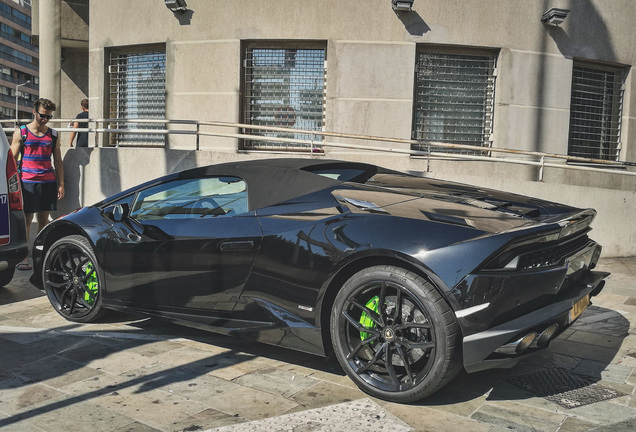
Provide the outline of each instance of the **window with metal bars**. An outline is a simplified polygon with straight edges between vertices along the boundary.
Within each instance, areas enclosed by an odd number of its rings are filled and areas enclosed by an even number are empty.
[[[299,132],[272,131],[253,129],[246,133],[283,140],[245,140],[242,144],[243,148],[253,150],[322,151],[322,138],[305,131],[322,131],[324,124],[324,107],[326,74],[325,51],[324,45],[281,45],[246,44],[244,56],[244,122],[251,125],[281,127],[295,129]],[[292,142],[285,139],[310,141],[310,143]]]
[[[624,74],[622,69],[597,66],[589,63],[575,62],[573,69],[571,97],[568,155],[589,158],[608,160],[618,160],[620,149],[621,121],[623,101],[623,92]]]
[[[159,48],[138,48],[137,50],[111,51],[108,71],[110,84],[110,118],[114,120],[110,123],[109,128],[114,130],[139,129],[163,129],[163,124],[147,123],[135,120],[150,119],[165,119],[165,80],[166,62],[165,47]],[[163,146],[166,142],[163,134],[154,133],[112,132],[110,136],[109,144],[113,146]]]
[[[416,59],[415,98],[413,129],[413,138],[421,142],[412,147],[416,150],[427,150],[426,142],[433,142],[490,147],[490,139],[492,131],[495,73],[495,55],[490,53],[445,52],[425,49],[418,51]],[[466,154],[484,154],[479,151],[436,148],[430,150]]]

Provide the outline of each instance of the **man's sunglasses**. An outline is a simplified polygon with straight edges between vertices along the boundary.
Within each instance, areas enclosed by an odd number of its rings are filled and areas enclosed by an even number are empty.
[[[41,118],[49,120],[53,117],[53,115],[49,115],[43,114],[37,111],[35,111]]]

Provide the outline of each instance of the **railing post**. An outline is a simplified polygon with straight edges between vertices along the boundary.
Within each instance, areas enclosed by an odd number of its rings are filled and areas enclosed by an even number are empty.
[[[545,156],[542,156],[541,159],[541,163],[539,175],[539,182],[543,182],[543,174],[544,170]]]
[[[200,150],[200,144],[199,140],[200,124],[198,120],[196,122],[196,127],[195,146],[195,150],[198,151]]]
[[[311,156],[313,159],[314,155],[314,141],[315,135],[313,131],[312,131],[310,135],[311,138],[310,139],[311,142],[310,147]]]

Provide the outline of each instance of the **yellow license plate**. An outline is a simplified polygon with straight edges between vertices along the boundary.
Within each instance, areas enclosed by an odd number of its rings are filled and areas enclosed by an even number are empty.
[[[590,298],[589,294],[578,300],[576,303],[575,303],[570,311],[569,316],[569,323],[571,323],[579,317],[585,309],[589,306],[590,302]]]

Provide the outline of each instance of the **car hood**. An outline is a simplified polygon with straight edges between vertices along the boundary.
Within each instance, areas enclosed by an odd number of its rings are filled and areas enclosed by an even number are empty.
[[[580,209],[556,203],[504,192],[480,188],[455,183],[419,178],[405,177],[398,183],[395,178],[390,178],[391,182],[377,182],[373,185],[358,185],[352,188],[340,188],[333,191],[333,195],[352,212],[369,212],[413,219],[428,220],[434,222],[471,228],[488,233],[498,233],[543,224],[549,224],[561,221],[581,212]]]

